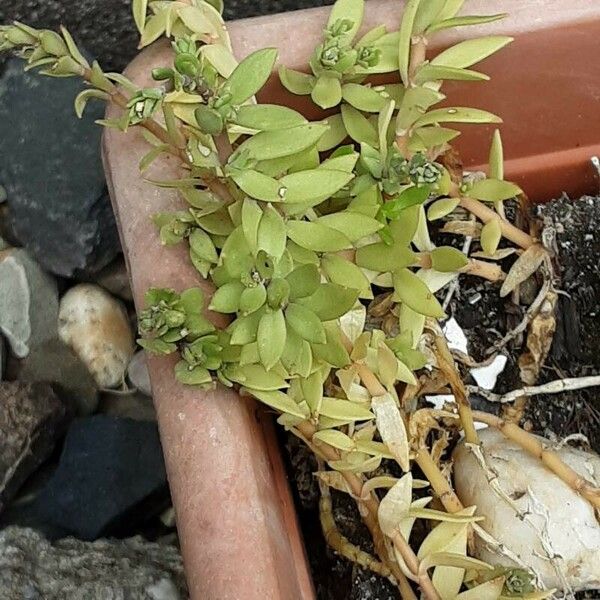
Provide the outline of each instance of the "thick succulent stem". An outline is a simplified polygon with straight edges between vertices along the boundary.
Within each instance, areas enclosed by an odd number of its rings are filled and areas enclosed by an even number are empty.
[[[432,487],[445,509],[450,513],[454,513],[458,512],[464,508],[458,497],[441,471],[426,448],[420,448],[417,452],[415,460]]]

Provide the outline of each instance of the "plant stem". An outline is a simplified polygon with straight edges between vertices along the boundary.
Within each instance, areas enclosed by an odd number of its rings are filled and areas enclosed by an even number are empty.
[[[416,462],[430,483],[433,489],[446,510],[450,513],[456,513],[464,508],[458,497],[426,448],[421,448],[417,451]]]
[[[475,419],[497,429],[506,437],[520,446],[526,451],[541,460],[543,464],[568,485],[592,504],[596,509],[600,509],[600,489],[564,463],[557,452],[547,449],[544,443],[515,424],[506,421],[498,416],[480,411],[474,411],[473,415]]]
[[[499,220],[503,237],[511,241],[526,250],[535,243],[535,239],[525,232],[516,227],[507,220],[502,218],[493,210],[489,208],[479,201],[468,197],[461,197],[459,205],[478,217],[483,223],[487,223],[493,219]]]

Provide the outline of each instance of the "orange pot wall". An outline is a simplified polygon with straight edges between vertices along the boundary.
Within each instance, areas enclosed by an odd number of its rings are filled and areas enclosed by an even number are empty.
[[[151,379],[192,600],[308,600],[314,597],[289,490],[271,425],[257,415],[255,405],[224,389],[207,394],[179,385],[173,380],[171,358],[153,358],[150,365]],[[466,0],[470,14],[511,13],[510,19],[489,26],[439,34],[437,49],[465,37],[494,33],[515,35],[514,44],[482,65],[493,81],[448,87],[449,102],[490,109],[503,117],[508,177],[520,182],[534,200],[544,200],[568,190],[573,195],[599,190],[589,156],[600,152],[600,65],[600,3],[594,0]],[[162,248],[150,217],[153,213],[182,207],[175,190],[156,188],[140,178],[137,163],[148,147],[134,128],[125,135],[108,129],[103,140],[105,166],[138,308],[148,286],[170,286],[180,290],[199,283],[183,247]],[[241,58],[261,46],[279,47],[281,63],[301,69],[318,40],[326,19],[326,9],[317,9],[234,22],[229,25],[237,57]],[[468,166],[485,162],[491,132],[467,127],[459,147]],[[165,46],[155,46],[143,52],[128,69],[128,75],[142,85],[150,83],[146,77],[151,67],[170,63]],[[368,0],[367,27],[382,22],[397,28],[399,0]],[[159,180],[177,177],[177,162],[167,158],[154,164],[148,176]],[[274,77],[262,98],[274,102],[285,100],[283,90]],[[309,103],[295,96],[294,101],[307,112],[315,114]]]

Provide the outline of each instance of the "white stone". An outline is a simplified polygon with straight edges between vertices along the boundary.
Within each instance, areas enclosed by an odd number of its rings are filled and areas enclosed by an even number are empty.
[[[108,388],[117,386],[123,382],[125,372],[134,351],[134,342],[132,330],[123,304],[97,285],[91,284],[80,284],[70,289],[61,300],[59,309],[58,330],[60,338],[73,349],[92,374],[99,387]]]
[[[25,358],[35,345],[39,345],[56,336],[56,319],[58,311],[58,296],[56,283],[52,277],[45,273],[24,249],[7,249],[0,252],[0,330],[4,335],[13,353],[19,358]]]
[[[501,354],[496,356],[491,363],[485,366],[474,368],[470,371],[478,386],[486,390],[493,390],[496,384],[498,376],[503,372],[507,362],[507,357]]]
[[[475,556],[491,564],[512,567],[518,564],[506,554],[516,557],[537,575],[545,588],[557,588],[566,592],[600,588],[600,527],[591,504],[544,466],[540,460],[527,453],[492,427],[479,433],[485,459],[502,491],[511,501],[504,499],[492,489],[486,473],[471,451],[462,443],[454,453],[454,477],[457,494],[464,505],[477,505],[477,514],[486,517],[481,526],[508,550],[505,555],[476,537]],[[557,451],[564,462],[595,485],[600,484],[600,455],[564,446]]]
[[[452,317],[443,325],[443,332],[448,344],[449,349],[458,351],[465,355],[468,355],[468,341],[464,332],[454,317]]]
[[[142,350],[135,353],[129,364],[127,372],[130,382],[134,387],[147,396],[152,396],[150,380],[147,364],[147,360],[146,353]]]

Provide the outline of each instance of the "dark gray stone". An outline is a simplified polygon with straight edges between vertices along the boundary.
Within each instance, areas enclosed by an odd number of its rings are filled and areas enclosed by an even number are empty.
[[[91,543],[69,538],[52,544],[33,529],[10,527],[0,532],[0,597],[4,600],[113,600],[182,600],[188,598],[181,556],[176,547],[149,542],[138,536],[123,540],[101,540]]]
[[[156,423],[98,415],[90,418],[74,420],[67,434],[58,468],[51,480],[41,493],[37,501],[39,511],[52,525],[68,531],[82,539],[92,540],[104,535],[121,535],[125,531],[130,531],[138,524],[161,512],[169,503],[168,489],[162,453]]]
[[[56,395],[49,384],[29,384],[17,382],[0,382],[0,511],[14,495],[25,480],[51,453],[57,440],[63,433],[69,417],[69,412],[66,406]]]
[[[23,72],[23,62],[17,59],[10,59],[0,79],[0,181],[6,189],[10,219],[15,235],[45,269],[61,276],[70,276],[82,272],[96,272],[108,263],[120,250],[114,217],[106,189],[100,154],[101,128],[93,122],[103,116],[103,103],[91,102],[82,120],[75,118],[72,101],[83,86],[76,78],[56,79]]]

